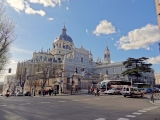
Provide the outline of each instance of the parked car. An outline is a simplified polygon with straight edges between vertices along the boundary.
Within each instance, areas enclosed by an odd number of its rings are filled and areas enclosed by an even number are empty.
[[[31,96],[31,93],[29,91],[25,91],[27,92],[24,92],[24,96]]]
[[[153,88],[154,90],[154,92],[158,93],[159,92],[159,88],[155,87]]]
[[[121,89],[119,88],[113,88],[107,91],[105,91],[105,93],[110,94],[115,94],[113,95],[118,94],[122,94],[120,93]]]
[[[147,94],[148,93],[152,93],[153,90],[150,88],[144,88]]]
[[[140,92],[143,92],[145,95],[147,93],[145,89],[146,88],[137,88],[142,91]]]
[[[124,92],[123,94],[125,98],[127,96],[133,97],[135,96],[139,96],[143,97],[144,95],[144,94],[141,90],[136,87],[127,87]]]
[[[10,93],[10,96],[16,96],[16,94],[14,93]]]
[[[23,93],[21,92],[19,92],[15,95],[18,96],[23,96]]]

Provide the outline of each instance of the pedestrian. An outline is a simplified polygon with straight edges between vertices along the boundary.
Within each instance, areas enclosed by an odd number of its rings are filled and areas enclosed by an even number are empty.
[[[78,95],[78,89],[76,87],[76,92]]]
[[[49,91],[49,96],[51,96],[51,89],[49,89],[49,90],[48,93]]]
[[[41,90],[39,90],[39,97],[41,94]]]
[[[57,90],[55,88],[54,92],[56,97]]]

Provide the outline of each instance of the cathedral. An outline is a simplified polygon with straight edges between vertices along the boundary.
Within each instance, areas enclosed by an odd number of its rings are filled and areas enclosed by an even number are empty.
[[[60,92],[67,93],[71,88],[72,87],[76,89],[86,89],[91,86],[107,78],[111,79],[115,79],[128,80],[127,76],[123,77],[121,73],[126,69],[122,62],[112,63],[111,62],[110,55],[110,51],[107,45],[104,49],[104,57],[102,61],[100,57],[97,58],[97,60],[93,60],[93,56],[91,50],[86,50],[82,45],[79,49],[74,46],[74,42],[72,39],[68,34],[67,36],[67,30],[65,26],[65,24],[62,30],[62,33],[53,41],[52,45],[52,49],[47,49],[49,50],[45,51],[42,49],[38,52],[34,52],[33,55],[32,59],[26,61],[20,62],[17,65],[17,70],[16,74],[18,80],[20,75],[22,76],[24,74],[29,77],[39,73],[38,67],[38,63],[46,63],[61,64],[61,68],[58,68],[60,75],[56,77],[48,77],[48,81],[46,82],[45,87],[46,89],[55,88]],[[26,79],[24,91],[30,91],[32,92],[40,90],[42,86],[42,82],[36,82],[39,84],[36,84],[36,88],[35,90],[35,86],[31,86],[29,82],[31,80],[27,80]],[[36,81],[33,78],[32,81]],[[36,80],[37,81],[42,81],[40,80]],[[151,80],[150,78],[149,83]]]

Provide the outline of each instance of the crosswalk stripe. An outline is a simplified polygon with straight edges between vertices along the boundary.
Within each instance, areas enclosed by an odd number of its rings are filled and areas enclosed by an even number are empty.
[[[119,120],[130,120],[126,118],[118,118],[120,119],[116,119]]]
[[[140,115],[143,113],[134,112],[134,113],[131,114]]]
[[[147,111],[141,110],[137,111],[140,112],[145,112]]]
[[[97,120],[106,120],[106,118],[97,118],[99,119],[94,119]]]
[[[133,118],[137,116],[132,115],[126,115],[126,117],[130,117]]]

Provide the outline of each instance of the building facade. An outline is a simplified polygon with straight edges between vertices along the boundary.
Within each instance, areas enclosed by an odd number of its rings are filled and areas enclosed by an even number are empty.
[[[155,0],[156,12],[156,16],[157,16],[159,31],[160,29],[160,0]]]
[[[160,85],[160,73],[155,73],[155,83],[156,85]]]
[[[52,45],[52,49],[49,49],[45,51],[44,52],[43,48],[38,52],[34,52],[33,55],[32,59],[26,61],[20,62],[17,65],[17,71],[16,73],[17,79],[21,79],[17,76],[22,76],[23,74],[26,78],[27,80],[27,76],[32,79],[26,81],[24,90],[28,90],[32,92],[33,93],[38,92],[42,87],[42,81],[43,81],[42,77],[37,79],[36,77],[30,77],[33,76],[42,74],[43,69],[38,66],[41,64],[50,64],[50,66],[60,65],[59,66],[54,73],[58,75],[52,76],[52,77],[48,75],[48,80],[46,81],[45,88],[47,89],[52,88],[56,89],[60,92],[65,92],[69,91],[73,86],[73,88],[82,89],[86,89],[92,85],[90,84],[97,83],[103,80],[106,74],[110,76],[110,79],[114,79],[129,80],[128,76],[122,76],[122,72],[127,69],[126,68],[122,63],[123,62],[111,63],[110,55],[111,57],[110,51],[107,44],[104,53],[104,57],[102,60],[99,56],[96,61],[93,60],[93,56],[91,50],[86,50],[82,45],[80,48],[76,48],[73,41],[71,37],[67,35],[67,30],[65,26],[65,24],[62,30],[62,33],[53,41]],[[145,79],[150,83],[153,84],[154,78],[154,73],[150,72],[152,73],[148,73],[141,77],[139,81],[144,81],[144,77],[145,75]],[[132,79],[134,80],[134,76]]]

